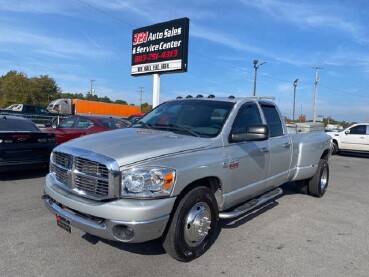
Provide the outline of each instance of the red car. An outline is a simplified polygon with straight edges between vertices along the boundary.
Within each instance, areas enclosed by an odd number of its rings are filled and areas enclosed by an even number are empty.
[[[116,117],[93,115],[75,115],[77,116],[72,116],[63,120],[59,125],[54,128],[48,128],[44,130],[44,132],[51,133],[55,134],[55,137],[58,144],[60,144],[75,138],[86,135],[117,129],[122,127],[119,123],[120,118]]]

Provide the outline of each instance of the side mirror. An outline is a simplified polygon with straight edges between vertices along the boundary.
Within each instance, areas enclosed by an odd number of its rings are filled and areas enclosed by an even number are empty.
[[[346,130],[345,133],[346,135],[350,134],[350,130]]]
[[[59,118],[57,117],[53,119],[52,122],[51,127],[53,128],[57,128],[59,120]]]
[[[258,141],[267,140],[269,137],[269,127],[266,125],[252,125],[247,128],[246,133],[236,134],[231,134],[231,141],[233,142],[252,141]]]

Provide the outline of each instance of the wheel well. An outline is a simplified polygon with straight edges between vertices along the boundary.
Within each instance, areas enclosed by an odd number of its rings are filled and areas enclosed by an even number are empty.
[[[218,177],[209,176],[195,181],[186,186],[181,192],[177,198],[177,200],[179,200],[183,198],[189,191],[198,186],[203,186],[208,188],[213,192],[219,208],[221,205],[222,207],[223,203],[223,202],[221,182]]]
[[[328,160],[328,155],[330,150],[326,149],[323,153],[320,159]]]

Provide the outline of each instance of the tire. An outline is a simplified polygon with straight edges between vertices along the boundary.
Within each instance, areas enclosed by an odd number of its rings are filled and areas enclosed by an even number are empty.
[[[309,194],[315,197],[321,198],[325,193],[328,187],[329,177],[329,165],[327,161],[323,159],[322,158],[319,162],[317,170],[313,177],[308,181],[308,184]]]
[[[163,247],[170,256],[179,261],[188,262],[204,254],[210,247],[214,241],[218,220],[218,208],[216,200],[211,190],[205,187],[197,187],[190,191],[180,200],[166,232],[163,237]]]
[[[332,155],[334,155],[338,153],[339,151],[339,150],[338,146],[336,142],[332,142]]]

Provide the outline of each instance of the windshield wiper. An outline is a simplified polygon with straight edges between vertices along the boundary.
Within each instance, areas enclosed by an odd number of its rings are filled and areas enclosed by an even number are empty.
[[[138,124],[140,124],[144,127],[148,129],[151,129],[152,127],[152,125],[144,122],[142,121],[138,121],[140,122],[135,123],[135,125]]]
[[[153,127],[158,127],[162,128],[173,129],[181,131],[184,131],[194,136],[199,137],[201,136],[197,133],[188,128],[178,125],[174,124],[169,124],[167,125],[156,125]]]

